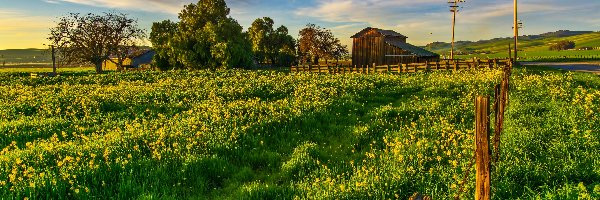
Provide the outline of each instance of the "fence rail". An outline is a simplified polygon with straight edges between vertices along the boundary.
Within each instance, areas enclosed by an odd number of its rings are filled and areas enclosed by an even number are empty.
[[[407,64],[388,65],[378,66],[374,64],[370,66],[355,66],[333,65],[307,65],[291,66],[291,72],[294,73],[303,72],[333,74],[340,74],[357,73],[364,74],[387,73],[408,73],[455,70],[454,71],[469,69],[481,69],[485,68],[494,69],[499,68],[501,69],[512,66],[512,60],[506,60],[493,59],[487,60],[477,60],[443,60],[436,62],[413,63]]]

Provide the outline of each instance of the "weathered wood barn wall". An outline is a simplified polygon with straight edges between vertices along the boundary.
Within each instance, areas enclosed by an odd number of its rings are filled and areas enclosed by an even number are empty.
[[[439,60],[439,55],[407,43],[406,42],[407,37],[394,31],[388,30],[383,30],[369,27],[352,36],[353,40],[352,55],[352,65],[363,66],[376,64],[377,65],[396,65],[400,63],[404,64],[428,61],[435,61]]]

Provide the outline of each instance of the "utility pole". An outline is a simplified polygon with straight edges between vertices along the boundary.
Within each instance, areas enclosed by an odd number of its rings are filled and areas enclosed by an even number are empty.
[[[515,40],[514,49],[514,58],[516,62],[518,58],[518,38],[519,32],[518,13],[518,7],[517,0],[514,0],[514,28],[513,26],[514,32],[514,42]]]
[[[51,47],[52,54],[53,70],[53,75],[55,76],[57,72],[56,71],[56,60],[55,53],[55,49],[54,45],[50,45]]]
[[[456,18],[456,14],[459,10],[459,8],[458,3],[465,2],[465,0],[454,0],[448,2],[450,5],[451,10],[449,10],[453,13],[452,24],[452,38],[450,55],[451,59],[454,59],[455,37],[455,30]]]

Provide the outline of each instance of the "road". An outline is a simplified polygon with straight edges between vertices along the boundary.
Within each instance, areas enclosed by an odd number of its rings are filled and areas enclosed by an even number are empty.
[[[558,69],[566,70],[583,72],[587,72],[596,74],[600,75],[600,62],[573,62],[555,63],[533,62],[524,62],[526,63],[521,63],[522,65],[529,66],[545,66]]]

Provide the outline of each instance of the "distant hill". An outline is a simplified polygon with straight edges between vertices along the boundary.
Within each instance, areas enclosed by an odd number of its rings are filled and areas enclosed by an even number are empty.
[[[566,37],[580,35],[584,34],[593,33],[593,31],[576,31],[562,30],[558,30],[560,31],[544,33],[539,35],[539,36],[544,37]]]
[[[576,44],[576,48],[591,47],[600,47],[600,32],[588,31],[579,31],[559,30],[559,31],[540,34],[538,35],[528,35],[519,37],[519,44],[522,51],[547,51],[550,44],[558,41],[565,40],[574,41]],[[459,54],[468,54],[473,53],[478,54],[485,53],[490,54],[508,51],[508,44],[512,44],[515,40],[511,37],[504,38],[496,38],[488,40],[482,40],[474,42],[472,41],[457,41],[455,44],[455,51]],[[435,42],[425,46],[426,49],[441,54],[446,54],[450,51],[451,45],[450,43],[440,42]]]
[[[12,64],[33,63],[43,63],[47,64],[52,62],[51,52],[47,49],[36,49],[32,48],[28,49],[14,49],[0,50],[0,67],[4,61],[8,65]],[[143,46],[139,47],[145,49],[149,49],[152,47]]]
[[[52,62],[51,55],[49,51],[45,49],[9,49],[5,50],[0,50],[0,66],[3,61],[7,63],[48,63]]]

